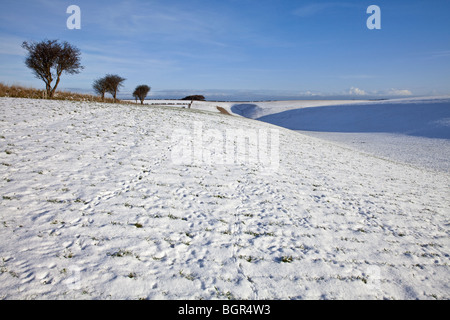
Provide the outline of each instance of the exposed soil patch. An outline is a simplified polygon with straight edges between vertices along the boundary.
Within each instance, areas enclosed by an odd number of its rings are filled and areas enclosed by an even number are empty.
[[[220,113],[228,115],[231,115],[229,112],[222,107],[217,106],[216,108],[220,111]]]

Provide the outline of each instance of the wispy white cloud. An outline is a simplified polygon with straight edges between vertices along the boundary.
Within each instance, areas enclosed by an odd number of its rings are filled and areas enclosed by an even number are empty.
[[[352,96],[364,96],[368,94],[363,90],[355,87],[351,87],[348,91],[347,93]]]
[[[374,75],[360,74],[351,74],[349,75],[342,75],[336,76],[336,78],[348,80],[346,79],[371,79],[376,77]]]
[[[412,95],[412,92],[410,90],[404,89],[394,89],[392,88],[387,91],[387,95],[392,96],[408,96]]]
[[[313,3],[305,5],[294,10],[294,15],[298,16],[303,18],[313,16],[322,13],[331,9],[342,8],[351,7],[355,5],[353,4],[342,2],[326,2],[324,3]]]
[[[450,57],[450,50],[446,50],[448,51],[440,51],[432,52],[430,56],[430,58],[437,58]]]
[[[344,95],[355,96],[361,96],[382,97],[391,97],[406,96],[410,96],[414,94],[409,90],[407,89],[402,89],[392,88],[385,90],[377,90],[369,91],[365,90],[355,87],[351,87],[351,88],[343,93]]]
[[[21,56],[25,56],[26,52],[21,46],[24,40],[25,39],[13,36],[4,35],[0,35],[0,54],[15,55]]]
[[[197,8],[193,11],[188,4],[184,5],[181,3],[176,6],[160,2],[145,2],[133,0],[128,1],[114,2],[109,5],[97,16],[95,20],[88,16],[85,20],[89,19],[99,28],[120,35],[146,38],[159,39],[165,42],[178,42],[181,40],[195,42],[195,43],[202,42],[212,45],[222,46],[226,45],[221,41],[217,40],[219,35],[232,27],[226,17],[217,12]]]
[[[173,65],[174,62],[171,60],[146,58],[140,57],[137,59],[133,59],[129,57],[116,57],[106,54],[94,54],[84,53],[82,57],[92,63],[110,65],[122,65],[126,67],[133,66],[137,66],[160,67],[167,67]]]
[[[374,98],[382,98],[397,97],[412,96],[413,94],[411,90],[405,89],[400,89],[394,88],[378,90],[371,90],[363,89],[353,86],[348,89],[343,90],[335,92],[315,91],[311,91],[309,90],[296,93],[295,95],[301,97],[328,97],[343,98],[360,97],[365,99]]]

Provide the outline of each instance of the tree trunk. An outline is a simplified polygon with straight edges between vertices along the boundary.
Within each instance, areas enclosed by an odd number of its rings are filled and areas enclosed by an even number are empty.
[[[52,92],[51,87],[50,85],[46,85],[46,99],[50,99],[52,96]]]
[[[48,99],[52,98],[52,91],[51,84],[53,80],[52,77],[50,68],[49,66],[46,70],[45,77],[46,91],[47,92],[46,97]]]
[[[52,79],[47,78],[45,82],[46,86],[46,99],[48,99],[52,97],[51,88],[51,83]]]
[[[58,75],[55,85],[51,91],[51,98],[53,97],[57,87],[60,81],[60,76]]]

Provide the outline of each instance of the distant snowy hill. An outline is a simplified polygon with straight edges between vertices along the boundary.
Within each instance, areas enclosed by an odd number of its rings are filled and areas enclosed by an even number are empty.
[[[273,113],[258,118],[258,120],[274,124],[297,131],[304,134],[335,142],[341,145],[350,147],[356,151],[362,151],[372,155],[421,167],[450,173],[450,97],[437,97],[435,98],[414,98],[367,102],[359,102],[350,104],[321,106],[290,110]]]
[[[315,107],[337,105],[359,103],[367,102],[367,100],[292,100],[290,101],[268,101],[246,102],[226,102],[204,101],[194,101],[191,107],[194,109],[214,112],[218,112],[217,107],[221,107],[228,111],[231,114],[238,116],[242,116],[247,118],[254,119],[267,115],[295,109]],[[164,105],[176,107],[187,108],[191,101],[171,100],[148,100],[144,103],[148,105]],[[134,100],[129,100],[130,102],[134,102]]]
[[[286,111],[307,108],[326,106],[334,106],[346,104],[364,103],[366,100],[295,100],[291,101],[270,101],[254,102],[234,103],[230,109],[233,113],[252,119],[257,119],[266,116]]]
[[[324,106],[312,108],[305,108],[286,111],[259,117],[258,120],[295,130],[330,132],[370,132],[397,133],[415,136],[450,139],[450,97],[446,98],[418,99],[406,99],[371,102],[334,106]]]
[[[411,98],[374,101],[360,100],[309,100],[287,101],[237,102],[226,102],[194,101],[191,109],[218,112],[217,107],[222,107],[231,114],[262,121],[293,130],[325,132],[370,133],[391,133],[432,138],[450,139],[450,97],[435,97],[431,98]],[[190,103],[177,100],[150,100],[146,103],[172,105],[176,107],[186,107]]]

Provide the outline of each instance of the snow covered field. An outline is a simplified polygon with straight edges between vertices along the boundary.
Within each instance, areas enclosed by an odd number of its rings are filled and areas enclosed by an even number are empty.
[[[450,140],[411,136],[402,134],[384,133],[352,133],[332,132],[298,131],[303,134],[334,142],[353,149],[357,152],[362,152],[382,158],[415,166],[448,173],[450,172]]]
[[[210,105],[189,110],[179,108],[0,98],[0,298],[9,299],[444,299],[450,299],[449,173],[372,156],[349,147],[302,134],[264,122],[221,114]],[[249,136],[248,149],[255,147],[253,137],[258,137],[256,148],[260,156],[267,147],[276,152],[277,166],[268,166],[265,159],[238,158],[232,163],[220,160],[230,133],[243,133]],[[242,114],[231,103],[224,109]],[[237,155],[244,150],[232,149]]]

